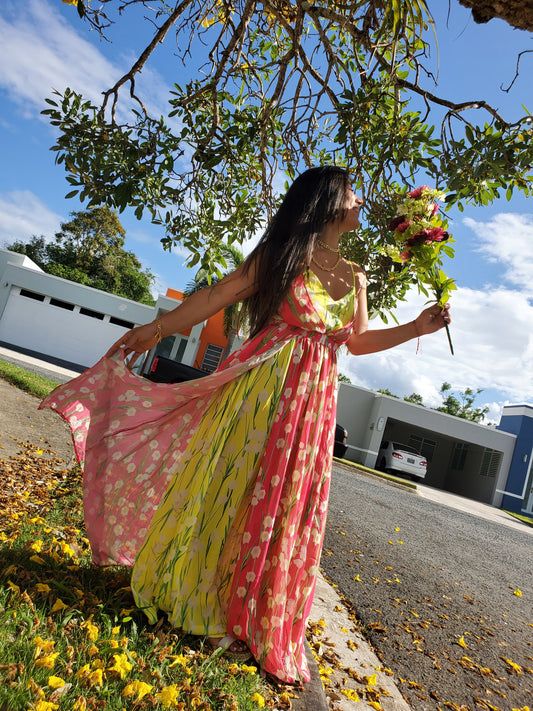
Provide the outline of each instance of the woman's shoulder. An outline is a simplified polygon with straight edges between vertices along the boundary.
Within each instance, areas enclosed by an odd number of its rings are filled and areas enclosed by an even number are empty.
[[[357,291],[358,291],[367,287],[368,282],[364,268],[358,264],[349,260],[345,260],[350,266],[352,270],[354,278],[354,284]]]

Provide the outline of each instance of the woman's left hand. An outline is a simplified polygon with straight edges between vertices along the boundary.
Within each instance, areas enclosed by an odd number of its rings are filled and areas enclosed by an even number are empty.
[[[421,312],[415,320],[415,324],[417,331],[420,335],[429,334],[437,331],[445,327],[445,325],[451,323],[450,310],[450,306],[448,302],[442,308],[439,304],[435,304]]]

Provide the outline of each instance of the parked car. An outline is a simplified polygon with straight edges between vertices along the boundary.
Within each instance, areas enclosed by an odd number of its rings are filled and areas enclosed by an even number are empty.
[[[156,356],[152,362],[149,373],[144,374],[146,378],[154,382],[177,383],[199,378],[210,374],[207,372],[162,356]]]
[[[417,481],[424,479],[427,472],[427,460],[414,447],[396,442],[387,440],[383,440],[380,446],[378,458],[378,469],[389,473],[406,475]]]
[[[151,364],[150,371],[144,375],[146,378],[154,382],[177,383],[206,376],[209,373],[193,367],[162,356],[156,356]],[[335,433],[334,451],[333,453],[335,457],[344,458],[347,450],[347,430],[341,425],[337,423]]]
[[[348,447],[347,442],[347,430],[341,425],[337,423],[335,431],[335,437],[333,455],[336,457],[344,459],[345,457]]]

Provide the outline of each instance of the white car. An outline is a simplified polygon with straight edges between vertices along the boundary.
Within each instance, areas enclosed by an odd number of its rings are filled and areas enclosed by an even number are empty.
[[[414,481],[419,481],[425,478],[427,470],[427,460],[413,447],[393,441],[383,440],[380,446],[377,468],[388,473],[398,473],[410,476]]]

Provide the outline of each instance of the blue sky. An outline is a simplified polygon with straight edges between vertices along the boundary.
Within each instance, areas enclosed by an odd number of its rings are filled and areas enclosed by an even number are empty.
[[[340,356],[340,369],[355,383],[372,389],[387,388],[401,396],[418,391],[430,407],[438,405],[440,384],[448,380],[457,391],[468,387],[484,389],[477,402],[490,405],[490,419],[497,421],[503,403],[533,402],[533,209],[529,201],[517,195],[509,202],[503,199],[489,206],[452,213],[450,228],[456,240],[456,258],[447,264],[447,273],[456,279],[459,288],[454,296],[452,333],[456,355],[451,357],[444,333],[423,338],[418,354],[414,341],[382,354],[357,357]],[[147,26],[138,20],[120,23],[108,33],[112,42],[102,41],[79,20],[75,9],[56,0],[3,0],[0,10],[0,43],[4,49],[0,77],[0,246],[42,234],[51,238],[72,210],[85,209],[77,201],[63,199],[69,188],[62,168],[54,165],[54,155],[49,149],[54,140],[54,133],[40,113],[53,88],[73,87],[94,101],[124,73],[148,42]],[[509,93],[500,90],[514,78],[518,51],[532,49],[532,35],[513,29],[498,19],[481,26],[474,23],[468,11],[455,1],[431,4],[436,19],[439,44],[439,70],[437,94],[455,100],[486,99],[513,121],[523,115],[522,103],[533,113],[533,54],[523,55],[520,76]],[[157,276],[156,290],[163,294],[168,286],[182,289],[194,274],[183,266],[187,255],[181,249],[164,253],[159,241],[163,234],[159,229],[125,211],[120,218],[127,231],[127,245]],[[168,87],[174,80],[171,42],[161,48],[143,72],[140,87],[149,105],[164,113]],[[400,322],[411,320],[425,301],[415,293],[395,313]]]

